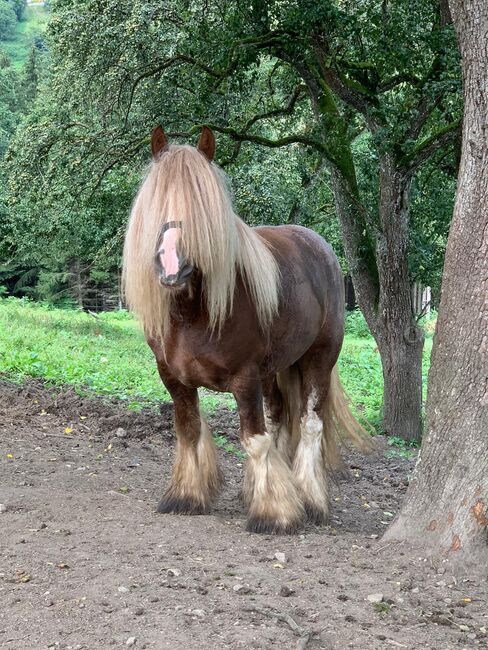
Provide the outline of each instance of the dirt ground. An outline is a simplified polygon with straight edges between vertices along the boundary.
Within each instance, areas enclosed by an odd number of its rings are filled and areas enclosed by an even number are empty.
[[[239,496],[243,462],[228,452],[219,453],[227,484],[210,515],[190,517],[157,514],[155,508],[170,473],[174,442],[171,430],[171,408],[167,404],[160,412],[129,413],[118,404],[78,397],[73,391],[46,390],[38,381],[19,386],[2,381],[0,389],[0,647],[18,650],[50,648],[76,649],[135,648],[209,649],[234,648],[330,650],[401,648],[435,649],[488,647],[488,587],[479,576],[458,574],[446,559],[431,560],[404,544],[383,544],[380,537],[401,503],[414,461],[385,455],[384,440],[370,457],[347,454],[350,477],[334,487],[332,517],[328,527],[307,526],[296,536],[261,536],[245,532],[245,511]],[[210,420],[214,431],[225,432],[231,440],[238,440],[236,415],[223,410]]]

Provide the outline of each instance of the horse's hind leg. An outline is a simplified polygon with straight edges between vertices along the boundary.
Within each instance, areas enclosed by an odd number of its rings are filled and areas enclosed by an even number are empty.
[[[291,436],[288,429],[287,414],[283,397],[278,385],[277,375],[272,375],[263,380],[264,414],[266,431],[271,435],[280,454],[290,463],[291,458]]]
[[[205,419],[200,415],[197,390],[186,386],[175,380],[170,379],[165,375],[163,380],[173,399],[174,405],[174,423],[176,434],[176,455],[173,467],[171,481],[158,506],[158,512],[164,513],[199,514],[207,512],[212,501],[216,495],[221,483],[221,476],[218,468],[215,444]]]
[[[238,404],[241,426],[241,437],[243,446],[248,455],[244,487],[244,495],[249,508],[247,528],[250,532],[273,533],[293,533],[302,524],[304,513],[302,505],[294,483],[290,466],[277,447],[271,433],[266,431],[264,419],[262,389],[261,381],[240,378],[233,382],[232,391]]]
[[[329,510],[329,486],[328,473],[325,461],[327,440],[324,429],[324,410],[330,386],[331,373],[335,359],[331,361],[328,356],[316,351],[309,351],[299,362],[302,375],[302,405],[300,423],[300,438],[293,461],[293,474],[309,520],[320,524],[326,521]]]

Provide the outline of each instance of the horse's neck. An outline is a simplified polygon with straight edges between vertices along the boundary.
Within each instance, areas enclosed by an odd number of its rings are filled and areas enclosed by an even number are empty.
[[[191,282],[189,287],[175,297],[171,307],[170,313],[171,319],[175,322],[179,322],[183,321],[190,322],[196,319],[200,319],[206,315],[205,304],[202,294],[202,281],[199,275]]]

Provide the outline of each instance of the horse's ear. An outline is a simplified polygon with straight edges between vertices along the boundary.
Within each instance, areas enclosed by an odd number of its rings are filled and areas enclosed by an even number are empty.
[[[151,142],[151,147],[153,159],[157,160],[160,154],[168,148],[169,144],[166,136],[162,127],[159,125],[152,131]]]
[[[200,137],[198,142],[197,149],[201,152],[207,157],[209,161],[213,160],[215,154],[215,150],[216,146],[215,137],[211,129],[207,126],[203,126]]]

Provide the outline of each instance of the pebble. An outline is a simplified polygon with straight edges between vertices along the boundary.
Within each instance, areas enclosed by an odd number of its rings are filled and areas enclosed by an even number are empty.
[[[126,641],[126,645],[130,647],[135,645],[136,641],[137,640],[135,636],[131,636],[133,637],[129,637]]]
[[[296,591],[290,588],[290,587],[286,585],[282,585],[280,590],[279,595],[283,597],[288,597],[294,594],[295,592]]]
[[[204,610],[200,609],[193,609],[195,610],[190,610],[190,614],[199,618],[202,619],[206,617],[206,614]]]
[[[237,584],[233,586],[233,591],[237,593],[238,594],[243,595],[252,593],[252,589],[247,585]]]
[[[138,607],[134,610],[134,614],[137,616],[142,616],[140,615],[144,614],[144,609],[142,607]]]
[[[123,450],[127,447],[127,443],[123,439],[117,438],[116,437],[111,439],[109,446],[112,450]]]
[[[7,510],[7,506],[5,504],[1,503],[0,504],[0,513],[5,513]]]
[[[119,586],[118,588],[118,592],[121,593],[128,593],[130,591],[129,587],[125,586]]]
[[[175,568],[171,568],[167,570],[167,574],[170,576],[177,577],[181,576],[181,570]]]
[[[286,557],[284,553],[282,552],[277,552],[274,554],[274,558],[279,562],[283,564],[287,563],[286,562]]]
[[[377,593],[375,594],[368,594],[367,599],[370,603],[374,604],[383,602],[385,596],[381,593]]]
[[[121,427],[120,427],[116,430],[115,434],[117,438],[123,438],[127,437],[127,433],[126,430]]]

